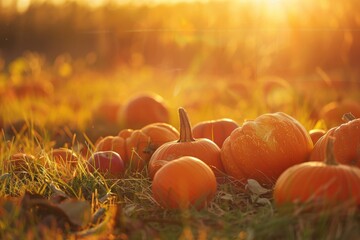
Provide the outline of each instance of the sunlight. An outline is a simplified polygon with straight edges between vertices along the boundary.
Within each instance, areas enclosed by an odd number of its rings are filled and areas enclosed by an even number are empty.
[[[295,0],[287,0],[289,1],[283,0],[257,0],[253,2],[255,3],[255,4],[268,11],[272,13],[270,14],[274,16],[277,15],[281,15],[285,12],[287,7],[291,4],[295,4]]]

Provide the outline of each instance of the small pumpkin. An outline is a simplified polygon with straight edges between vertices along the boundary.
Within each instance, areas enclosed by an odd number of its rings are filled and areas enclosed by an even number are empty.
[[[144,168],[148,163],[151,157],[156,150],[162,145],[168,142],[174,141],[179,138],[179,134],[178,130],[169,124],[163,123],[154,123],[146,126],[139,130],[134,130],[131,135],[126,138],[126,156],[132,168],[136,170],[140,170]]]
[[[324,135],[325,135],[326,131],[323,129],[311,129],[309,132],[309,134],[311,138],[314,145],[315,145],[318,140]]]
[[[136,95],[126,101],[123,106],[119,114],[120,122],[124,129],[125,128],[139,129],[149,124],[159,122],[169,123],[170,119],[169,112],[164,100],[160,95],[146,93],[142,94]]]
[[[346,122],[337,127],[332,128],[328,130],[326,134],[318,140],[314,147],[310,156],[310,161],[324,161],[326,157],[326,149],[327,139],[331,136],[335,137],[334,147],[334,153],[335,157],[339,163],[344,164],[360,166],[360,118],[355,118],[352,114],[348,113],[344,114],[343,118]]]
[[[147,164],[151,156],[156,149],[163,144],[170,141],[173,141],[179,138],[179,133],[176,128],[169,124],[165,123],[152,123],[154,124],[149,124],[142,128],[137,130],[129,129],[124,129],[119,132],[117,136],[107,136],[97,142],[95,146],[95,151],[115,151],[120,155],[124,162],[126,167],[130,167],[132,170],[137,171],[142,170]]]
[[[326,137],[326,159],[322,162],[307,162],[295,165],[283,172],[276,182],[274,189],[274,200],[276,205],[280,206],[292,203],[310,203],[322,208],[325,207],[329,207],[340,204],[360,205],[360,169],[351,166],[339,164],[337,163],[333,153],[334,139],[333,137]]]
[[[228,118],[222,118],[224,119],[220,119],[209,121],[205,121],[197,123],[192,129],[193,137],[196,138],[206,138],[211,140],[214,142],[221,148],[224,141],[231,133],[231,132],[239,126],[236,121],[233,120]]]
[[[245,121],[242,126],[234,130],[228,138],[224,142],[221,151],[221,157],[226,173],[238,180],[242,181],[245,183],[247,179],[253,179],[262,184],[272,185],[284,170],[296,164],[306,161],[313,147],[313,144],[308,132],[296,119],[282,112],[276,113],[269,113],[261,115],[254,120]]]
[[[164,208],[173,209],[186,209],[190,207],[194,207],[200,209],[209,204],[215,195],[217,188],[217,184],[215,176],[211,168],[198,158],[188,156],[184,156],[177,159],[174,159],[157,171],[152,182],[152,191],[154,199]]]
[[[184,108],[179,108],[180,128],[180,137],[177,141],[173,141],[165,143],[156,150],[151,157],[148,165],[148,169],[150,177],[153,178],[157,171],[164,165],[164,161],[171,161],[180,157],[185,156],[192,156],[198,158],[208,165],[213,168],[215,174],[218,178],[224,171],[224,169],[220,157],[220,149],[215,143],[210,140],[205,138],[201,138],[197,139],[193,138],[192,133],[191,126],[186,112]]]
[[[33,154],[23,153],[15,153],[10,156],[8,160],[4,161],[4,167],[5,167],[7,171],[29,171],[34,167],[35,159],[36,161],[35,156],[31,155]]]
[[[319,116],[318,118],[323,120],[325,123],[328,129],[341,125],[343,123],[341,119],[344,114],[350,112],[355,116],[360,116],[360,103],[354,100],[350,99],[341,99],[339,100],[330,102],[322,107],[319,112]]]
[[[87,166],[88,170],[92,173],[97,172],[101,173],[104,177],[109,178],[118,178],[122,176],[123,176],[125,169],[124,163],[121,157],[117,152],[111,151],[97,151],[92,154],[87,161]]]
[[[118,153],[121,157],[126,157],[126,153],[125,140],[123,137],[117,136],[106,136],[98,141],[95,145],[95,152],[104,151],[114,151]]]
[[[62,166],[69,167],[73,169],[77,166],[79,161],[81,160],[81,156],[80,156],[72,150],[67,148],[54,148],[56,149],[52,149],[52,150],[50,153],[51,158],[58,164]]]

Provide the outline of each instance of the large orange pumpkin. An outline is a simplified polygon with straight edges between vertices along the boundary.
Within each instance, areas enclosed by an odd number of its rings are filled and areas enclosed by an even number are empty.
[[[358,206],[360,205],[360,169],[351,166],[339,164],[336,161],[334,157],[333,150],[334,139],[329,137],[325,139],[327,143],[326,156],[326,160],[323,162],[307,162],[295,165],[283,172],[276,182],[274,189],[274,201],[279,206],[291,203],[303,203],[316,204],[312,207],[318,207],[322,208],[342,204],[349,206],[348,204]]]
[[[154,94],[140,94],[134,96],[127,101],[124,105],[119,114],[120,122],[123,128],[127,128],[138,129],[143,127],[149,124],[159,122],[169,123],[170,119],[169,112],[164,100],[160,95]]]
[[[155,151],[150,159],[148,167],[150,177],[153,178],[155,174],[167,161],[171,161],[180,157],[185,156],[192,156],[198,158],[204,162],[211,167],[212,167],[216,176],[221,176],[221,174],[224,170],[220,157],[220,149],[215,143],[208,139],[205,138],[193,139],[191,127],[186,111],[182,108],[179,108],[180,126],[180,136],[179,140],[166,143],[161,146]]]
[[[310,161],[324,161],[326,156],[326,149],[327,139],[331,136],[335,137],[334,147],[334,151],[335,157],[339,163],[360,166],[360,118],[356,119],[353,115],[349,114],[345,114],[344,119],[349,122],[344,123],[337,127],[328,130],[326,134],[318,140],[314,147],[310,156]]]
[[[231,133],[231,132],[239,126],[234,120],[226,118],[215,120],[209,121],[205,121],[197,123],[192,129],[194,139],[195,138],[206,138],[211,140],[214,142],[221,148],[224,141]]]
[[[198,158],[187,156],[183,156],[168,163],[164,166],[156,173],[152,182],[152,191],[154,199],[162,206],[165,208],[176,209],[185,209],[190,207],[194,207],[198,209],[202,208],[208,204],[214,197],[217,189],[217,184],[215,176],[211,168]]]
[[[107,136],[96,143],[95,147],[95,151],[115,151],[120,155],[124,162],[126,167],[129,167],[133,170],[142,170],[147,164],[151,156],[156,149],[163,144],[170,141],[173,141],[179,138],[179,132],[172,125],[165,123],[154,123],[137,130],[129,129],[124,129],[119,132],[117,136]]]
[[[284,113],[283,112],[263,114],[254,120],[244,122],[242,126],[234,130],[231,134],[225,141],[221,150],[221,157],[226,173],[238,180],[243,181],[247,179],[254,179],[263,184],[273,184],[283,171],[296,164],[306,161],[310,153],[313,146],[312,141],[308,133],[302,125],[295,119]]]

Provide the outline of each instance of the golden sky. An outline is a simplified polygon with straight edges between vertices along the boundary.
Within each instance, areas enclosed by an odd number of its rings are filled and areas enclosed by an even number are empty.
[[[108,2],[123,4],[131,3],[134,4],[150,4],[167,3],[190,2],[202,2],[221,1],[238,2],[243,1],[247,2],[249,1],[253,3],[270,6],[276,8],[283,3],[289,1],[281,0],[93,0],[89,1],[85,0],[70,0],[71,1],[80,2],[88,4],[95,7]],[[25,11],[29,5],[34,2],[39,3],[47,2],[51,2],[57,4],[61,4],[69,0],[1,0],[0,5],[5,6],[12,6],[16,5],[19,11]]]

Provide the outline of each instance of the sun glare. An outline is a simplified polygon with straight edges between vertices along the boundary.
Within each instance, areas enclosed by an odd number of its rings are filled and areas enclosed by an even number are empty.
[[[230,0],[230,2],[237,3],[252,3],[257,5],[261,8],[265,8],[271,11],[276,12],[280,12],[284,9],[284,5],[289,3],[289,1],[281,0],[253,0],[255,1],[249,0]],[[21,12],[25,11],[32,3],[37,3],[50,2],[56,4],[61,4],[67,2],[67,0],[19,0],[15,1],[11,0],[3,0],[0,4],[5,7],[10,6],[14,6],[15,3],[17,10]],[[112,3],[121,4],[130,4],[128,3],[134,4],[136,1],[136,4],[150,4],[171,3],[177,3],[184,2],[188,3],[195,2],[212,2],[212,0],[139,0],[135,1],[129,0],[113,0]],[[89,5],[89,6],[96,7],[100,6],[109,2],[110,1],[104,0],[93,0],[89,1],[83,0],[74,0],[74,2],[77,2]],[[291,0],[292,3],[295,0]]]

